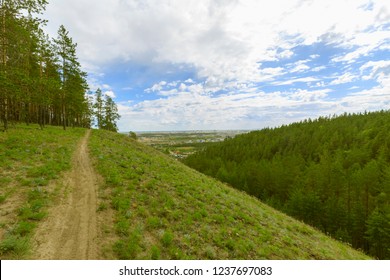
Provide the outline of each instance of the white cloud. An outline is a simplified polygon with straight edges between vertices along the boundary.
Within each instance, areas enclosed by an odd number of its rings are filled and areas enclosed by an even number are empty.
[[[199,77],[207,79],[212,77],[223,82],[232,80],[249,81],[262,81],[262,74],[258,66],[258,61],[288,58],[293,55],[291,48],[302,42],[309,44],[331,36],[337,36],[340,44],[359,46],[359,49],[339,60],[351,60],[377,47],[389,36],[387,31],[369,33],[365,32],[370,27],[385,23],[389,17],[387,1],[375,1],[372,10],[364,10],[366,0],[344,1],[288,1],[276,0],[266,2],[251,0],[229,0],[225,1],[199,0],[182,1],[178,0],[152,1],[122,0],[103,1],[83,0],[69,0],[50,3],[47,10],[48,17],[50,21],[47,29],[54,35],[57,25],[64,23],[79,44],[79,52],[83,63],[92,65],[97,69],[114,61],[130,61],[147,64],[160,63],[188,64],[195,68]],[[300,66],[297,71],[306,70],[305,66]],[[282,49],[280,53],[271,50]]]
[[[311,61],[308,59],[304,60],[300,60],[290,64],[287,64],[287,67],[291,68],[289,70],[290,73],[303,72],[311,68],[305,63],[307,63]]]
[[[345,73],[336,79],[330,82],[330,85],[337,85],[352,82],[356,77],[357,76],[350,74],[352,73]]]
[[[167,84],[169,87],[176,87],[177,85],[180,81],[174,81]]]
[[[46,12],[49,22],[47,30],[54,36],[59,25],[64,24],[78,45],[78,53],[83,66],[91,74],[88,80],[92,91],[102,87],[108,95],[115,96],[118,92],[106,78],[105,71],[116,68],[116,64],[128,64],[129,74],[134,64],[151,70],[145,75],[154,74],[153,68],[163,72],[161,65],[189,68],[194,75],[184,78],[156,78],[152,81],[145,77],[140,78],[149,82],[144,92],[157,94],[158,100],[123,102],[118,105],[123,118],[118,122],[122,130],[148,130],[220,128],[258,128],[259,124],[272,126],[304,118],[338,112],[388,107],[390,82],[389,62],[385,60],[367,63],[360,68],[362,79],[376,79],[379,85],[371,90],[360,91],[344,98],[331,99],[329,89],[321,89],[327,85],[320,77],[302,75],[325,70],[328,66],[316,64],[311,70],[313,60],[320,61],[318,54],[309,54],[308,59],[285,65],[280,64],[285,59],[298,58],[295,47],[322,42],[332,46],[336,45],[347,51],[342,55],[336,55],[331,63],[349,64],[377,50],[388,51],[390,34],[388,28],[390,17],[388,0],[375,0],[369,10],[366,0],[319,1],[287,0],[260,1],[256,0],[227,0],[223,1],[207,0],[117,0],[105,1],[83,0],[51,1]],[[293,85],[299,87],[299,82],[322,90],[295,89],[285,92],[275,92],[265,93],[259,90],[258,84],[272,86]],[[357,77],[350,73],[346,73],[330,82],[335,85],[352,81]],[[266,66],[266,62],[280,62],[275,66]],[[217,95],[220,90],[234,94]],[[287,77],[292,72],[295,77]]]
[[[364,80],[373,79],[378,76],[383,75],[389,76],[390,74],[390,60],[382,60],[378,61],[370,61],[366,63],[362,66],[360,68],[361,73],[363,73],[369,71],[368,75],[364,76],[363,77]]]
[[[305,64],[300,64],[298,65],[291,70],[290,72],[294,73],[297,72],[302,72],[311,68]]]
[[[388,91],[386,92],[377,88],[374,90],[367,90],[352,94],[349,95],[341,99],[339,104],[343,107],[343,111],[350,112],[377,111],[375,110],[389,109],[390,105],[389,98],[390,100],[390,95]]]
[[[191,84],[195,83],[192,79],[188,79],[184,82],[186,83],[190,83]]]
[[[148,93],[154,92],[158,92],[162,90],[165,85],[166,87],[167,83],[166,81],[162,81],[157,84],[155,84],[150,88],[145,89],[144,91]]]
[[[376,31],[364,33],[359,33],[355,35],[351,40],[344,42],[351,47],[356,47],[356,49],[344,55],[335,57],[333,60],[335,62],[343,62],[352,63],[362,56],[367,56],[373,51],[377,49],[384,49],[390,46],[388,39],[390,38],[390,31],[384,31],[378,30],[380,31]]]
[[[150,130],[182,130],[201,129],[206,126],[210,129],[235,129],[246,123],[245,127],[248,128],[248,117],[250,116],[254,120],[269,118],[268,124],[279,125],[288,118],[287,112],[291,113],[306,106],[329,106],[329,101],[325,100],[331,90],[298,90],[291,92],[278,92],[268,93],[251,91],[234,94],[226,94],[214,96],[205,94],[206,86],[202,84],[196,84],[194,88],[187,87],[185,92],[177,92],[177,94],[166,96],[160,99],[144,101],[136,104],[121,103],[119,108],[122,118],[120,121],[122,127],[128,127],[123,130],[141,130],[146,127]],[[253,122],[251,128],[259,128],[259,123]],[[280,116],[286,116],[281,119]]]
[[[371,89],[378,91],[378,87],[379,88],[379,92],[383,92],[386,96],[390,91],[390,61],[380,60],[382,61],[372,61],[368,62],[361,67],[360,69],[362,73],[369,71],[369,73],[361,78],[364,80],[368,80],[372,79],[377,81],[379,85],[377,88]],[[386,101],[388,102],[388,98]]]
[[[311,71],[314,72],[318,72],[323,70],[326,69],[326,66],[317,66],[319,67],[312,68]]]
[[[104,91],[108,92],[112,91],[112,87],[109,85],[101,82],[101,78],[100,80],[99,77],[94,75],[91,75],[87,77],[87,81],[89,86],[89,90],[93,91],[91,92],[96,92],[97,89],[100,89]]]
[[[329,92],[332,90],[326,89],[323,90],[312,91],[304,90],[299,90],[291,95],[291,98],[295,100],[298,100],[303,103],[312,102],[318,101],[323,99],[327,97]]]
[[[105,95],[109,97],[115,99],[113,98],[117,98],[116,97],[115,93],[111,90],[107,90],[109,91],[105,91],[104,94]]]
[[[291,79],[286,81],[278,82],[274,82],[273,85],[291,85],[295,83],[307,83],[316,82],[320,80],[318,78],[310,77],[305,77],[303,78],[299,78]]]
[[[305,90],[298,90],[294,92],[280,92],[266,93],[260,92],[218,96],[214,97],[192,93],[175,95],[168,98],[142,102],[138,104],[120,104],[119,109],[122,116],[119,124],[123,131],[130,130],[136,130],[141,131],[145,129],[150,130],[191,130],[204,129],[205,125],[209,129],[239,129],[244,127],[248,129],[258,129],[268,126],[273,127],[301,120],[305,118],[315,118],[319,116],[338,114],[342,112],[351,112],[374,111],[379,109],[390,108],[390,85],[388,80],[387,87],[381,86],[371,90],[365,90],[337,99],[329,99],[329,89],[311,91]]]
[[[262,81],[268,80],[272,80],[278,76],[282,75],[285,73],[285,69],[281,67],[275,67],[273,68],[266,68],[260,69],[260,72],[262,76]]]
[[[277,58],[283,59],[287,59],[292,57],[294,53],[290,50],[285,50],[283,51],[277,55],[279,57]]]
[[[176,95],[180,92],[176,89],[172,89],[168,90],[160,90],[158,93],[159,96],[171,96]]]

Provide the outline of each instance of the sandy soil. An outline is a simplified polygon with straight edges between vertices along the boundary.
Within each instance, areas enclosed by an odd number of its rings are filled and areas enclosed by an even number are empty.
[[[80,142],[73,158],[72,169],[64,175],[62,179],[59,180],[55,183],[62,185],[60,197],[57,204],[49,210],[48,218],[39,225],[34,240],[35,245],[33,259],[75,260],[98,259],[98,249],[97,217],[96,213],[97,205],[98,176],[94,170],[88,154],[88,141],[90,134],[90,129]]]

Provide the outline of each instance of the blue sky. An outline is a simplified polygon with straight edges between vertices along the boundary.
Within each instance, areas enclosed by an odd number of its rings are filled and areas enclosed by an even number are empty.
[[[115,98],[122,116],[118,124],[121,131],[245,129],[258,129],[277,126],[319,116],[386,109],[390,109],[390,1],[342,0],[335,1],[311,0],[275,0],[271,1],[251,0],[100,0],[71,0],[65,1],[51,0],[44,15],[49,21],[46,30],[53,37],[60,24],[64,24],[78,45],[78,55],[85,71],[89,74],[88,80],[92,91],[99,87],[107,94]]]

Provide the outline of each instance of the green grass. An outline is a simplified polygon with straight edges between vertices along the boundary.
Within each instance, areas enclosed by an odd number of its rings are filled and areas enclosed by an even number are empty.
[[[39,221],[46,217],[48,208],[54,197],[54,192],[48,186],[49,182],[60,177],[60,173],[71,168],[71,158],[79,140],[85,133],[85,129],[69,129],[65,132],[59,127],[47,127],[41,131],[37,125],[19,125],[0,134],[0,207],[1,212],[0,245],[0,258],[5,259],[16,259],[27,258],[31,248],[30,239]]]
[[[119,259],[369,259],[366,255],[351,248],[347,245],[334,240],[316,230],[281,213],[263,204],[258,200],[197,172],[183,165],[150,147],[141,144],[125,136],[103,131],[94,131],[89,144],[98,172],[105,178],[101,191],[106,194],[104,204],[108,207],[100,207],[100,212],[114,211],[114,240],[111,245],[112,254]]]
[[[90,141],[90,148],[97,170],[102,176],[104,181],[100,190],[97,211],[101,217],[109,217],[100,229],[110,237],[102,242],[102,250],[107,256],[119,259],[364,259],[368,257],[344,244],[340,243],[297,221],[263,204],[256,199],[195,171],[185,166],[152,148],[141,144],[125,136],[103,131],[93,131]],[[32,248],[31,237],[54,203],[59,186],[50,183],[61,177],[61,173],[71,167],[71,159],[78,142],[85,133],[85,129],[69,129],[65,132],[60,128],[48,127],[41,132],[36,125],[12,127],[7,133],[0,133],[0,259],[27,259]]]

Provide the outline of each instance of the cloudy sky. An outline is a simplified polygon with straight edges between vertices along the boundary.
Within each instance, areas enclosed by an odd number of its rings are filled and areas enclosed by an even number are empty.
[[[120,131],[240,129],[258,129],[277,126],[305,119],[348,112],[359,112],[390,109],[390,2],[386,0],[341,0],[333,1],[317,0],[130,0],[51,0],[44,15],[49,21],[46,30],[53,37],[58,28],[63,23],[78,46],[78,55],[84,69],[88,72],[91,91],[99,87],[107,94],[115,98],[122,118],[118,123]]]

